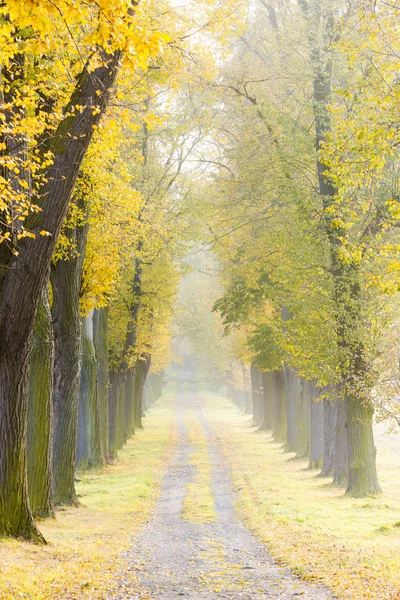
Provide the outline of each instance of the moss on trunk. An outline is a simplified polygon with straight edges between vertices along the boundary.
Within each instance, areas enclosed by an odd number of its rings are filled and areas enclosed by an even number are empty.
[[[41,543],[46,542],[35,525],[29,503],[27,484],[26,444],[27,409],[28,403],[28,365],[22,364],[16,371],[15,364],[19,357],[14,357],[14,363],[11,357],[7,355],[7,350],[0,352],[0,380],[2,384],[0,415],[0,425],[2,432],[0,439],[0,536],[11,536]],[[15,365],[10,372],[9,365]],[[24,375],[21,380],[21,370]],[[28,353],[25,361],[29,360]]]
[[[55,350],[53,388],[53,433],[52,456],[53,482],[53,500],[56,505],[73,504],[77,502],[74,480],[75,470],[78,415],[78,402],[82,353],[82,325],[80,313],[79,299],[83,262],[88,230],[88,226],[66,229],[66,233],[76,245],[78,256],[67,260],[58,260],[51,270],[51,279],[53,294],[52,312]]]
[[[347,395],[345,400],[347,408],[348,424],[348,462],[349,464],[347,494],[356,497],[360,497],[379,494],[381,491],[378,481],[376,466],[376,449],[374,444],[373,431],[373,409],[372,402],[368,400]]]
[[[33,344],[30,363],[28,416],[27,444],[28,452],[27,470],[28,474],[28,487],[30,504],[33,515],[43,518],[54,516],[52,501],[51,442],[51,407],[52,385],[54,351],[51,315],[46,284],[37,312],[33,337]]]
[[[108,306],[94,311],[94,319],[93,323],[94,333],[94,341],[97,363],[97,398],[99,414],[100,428],[100,442],[103,455],[107,460],[109,451],[108,448],[108,435],[109,427],[108,423],[109,415],[108,399],[109,391],[109,376],[108,353],[107,335],[108,321]]]
[[[100,440],[100,421],[97,397],[97,367],[94,344],[93,343],[93,325],[92,314],[83,318],[83,354],[80,383],[79,398],[78,439],[77,448],[77,464],[81,466],[94,467],[100,466],[105,462],[102,454]]]
[[[118,374],[118,382],[117,391],[118,395],[117,406],[117,421],[116,434],[117,450],[122,449],[127,440],[126,406],[126,388],[127,390],[126,374],[122,372]]]
[[[135,369],[133,368],[127,370],[125,376],[124,403],[125,401],[125,417],[123,439],[125,444],[135,432],[134,409],[134,391]]]
[[[110,460],[117,458],[118,444],[118,407],[119,397],[120,377],[118,373],[111,371],[110,374],[110,380],[108,396],[109,415],[108,420],[108,455]]]

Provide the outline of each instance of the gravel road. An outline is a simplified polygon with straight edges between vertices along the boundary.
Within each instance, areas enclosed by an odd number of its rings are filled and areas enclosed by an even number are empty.
[[[141,530],[124,556],[124,566],[120,569],[115,590],[103,598],[123,600],[177,600],[181,598],[253,600],[265,599],[298,600],[332,600],[337,597],[324,587],[303,581],[288,570],[278,565],[265,548],[240,521],[234,510],[235,493],[233,489],[228,468],[211,428],[202,411],[202,399],[193,391],[180,393],[176,402],[176,414],[178,433],[176,454],[164,477],[160,496],[153,517]],[[182,507],[187,487],[194,475],[194,468],[189,459],[192,450],[184,420],[185,411],[192,411],[200,423],[207,438],[209,459],[212,466],[212,488],[217,521],[199,524],[191,523],[182,517]]]

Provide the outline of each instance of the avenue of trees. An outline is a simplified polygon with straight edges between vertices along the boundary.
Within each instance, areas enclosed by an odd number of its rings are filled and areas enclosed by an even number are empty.
[[[0,7],[1,84],[0,88],[0,534],[44,542],[34,517],[52,517],[56,506],[76,503],[75,468],[97,467],[110,460],[142,424],[143,407],[161,394],[161,374],[171,360],[172,315],[204,360],[203,370],[212,368],[260,426],[272,430],[276,439],[346,486],[351,495],[379,493],[372,425],[375,412],[397,424],[399,290],[399,129],[400,85],[399,8],[381,0],[250,0],[249,5],[231,0],[190,2],[181,6],[166,1],[102,0],[91,2],[64,0],[5,0]]]
[[[187,219],[180,208],[184,176],[182,168],[199,139],[191,136],[193,114],[184,108],[170,109],[193,68],[207,72],[210,52],[203,50],[200,35],[209,30],[221,36],[233,13],[229,3],[216,7],[206,2],[176,14],[167,4],[124,0],[89,2],[35,0],[23,2],[7,0],[0,5],[1,74],[0,173],[1,192],[0,279],[0,534],[44,541],[33,518],[53,516],[54,506],[77,503],[74,481],[76,466],[96,467],[115,457],[119,449],[141,424],[145,383],[151,369],[146,396],[157,397],[160,392],[160,373],[169,360],[169,319],[179,275],[180,246],[187,233]]]

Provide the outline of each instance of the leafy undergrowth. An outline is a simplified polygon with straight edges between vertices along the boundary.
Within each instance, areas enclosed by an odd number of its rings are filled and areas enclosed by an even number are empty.
[[[112,465],[79,474],[77,489],[81,506],[57,511],[57,519],[41,521],[38,525],[50,544],[44,547],[13,540],[0,540],[0,600],[22,598],[33,600],[55,599],[102,598],[102,593],[111,586],[114,574],[122,560],[117,554],[129,545],[131,535],[151,513],[160,487],[161,475],[166,463],[166,457],[173,447],[175,432],[173,415],[169,407],[170,398],[166,395],[148,411],[144,423],[145,430],[138,431],[119,454],[119,460]]]
[[[295,459],[293,454],[284,453],[281,445],[274,443],[270,434],[255,430],[248,416],[244,416],[228,401],[215,394],[207,393],[207,416],[210,420],[232,470],[233,483],[238,492],[237,511],[246,523],[269,547],[274,556],[304,578],[324,582],[341,598],[356,600],[370,599],[393,600],[400,598],[400,478],[400,448],[394,446],[393,437],[378,435],[377,440],[379,477],[384,494],[375,498],[356,499],[345,496],[343,489],[333,486],[330,479],[317,478],[315,471],[307,471],[308,461]]]
[[[185,425],[187,429],[189,441],[193,449],[190,455],[190,462],[195,468],[193,479],[188,485],[183,503],[182,517],[187,520],[193,523],[204,523],[216,520],[213,495],[211,487],[211,476],[212,470],[208,452],[208,445],[207,438],[199,421],[191,411],[186,411],[185,420]]]

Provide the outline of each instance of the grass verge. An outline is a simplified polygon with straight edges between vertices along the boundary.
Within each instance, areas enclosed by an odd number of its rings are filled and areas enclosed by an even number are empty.
[[[0,600],[11,600],[25,598],[30,600],[98,598],[111,586],[115,572],[122,560],[117,554],[128,546],[132,534],[149,516],[154,506],[167,456],[173,447],[175,432],[173,414],[169,407],[171,399],[167,394],[149,410],[144,421],[145,430],[139,430],[119,454],[119,459],[115,464],[99,469],[79,473],[77,487],[81,506],[58,511],[56,520],[44,520],[38,524],[50,545],[42,547],[10,539],[0,540]]]
[[[274,443],[270,434],[255,430],[248,416],[244,416],[227,400],[215,394],[207,393],[207,416],[210,420],[232,470],[233,484],[238,493],[236,508],[242,519],[268,546],[275,557],[304,578],[323,582],[342,598],[354,600],[399,600],[400,596],[400,462],[400,448],[395,452],[390,438],[380,436],[377,441],[378,453],[378,472],[384,494],[378,497],[356,499],[345,496],[342,488],[334,487],[328,479],[317,478],[316,472],[307,470],[308,460],[295,460],[293,454],[284,453],[281,445]]]

